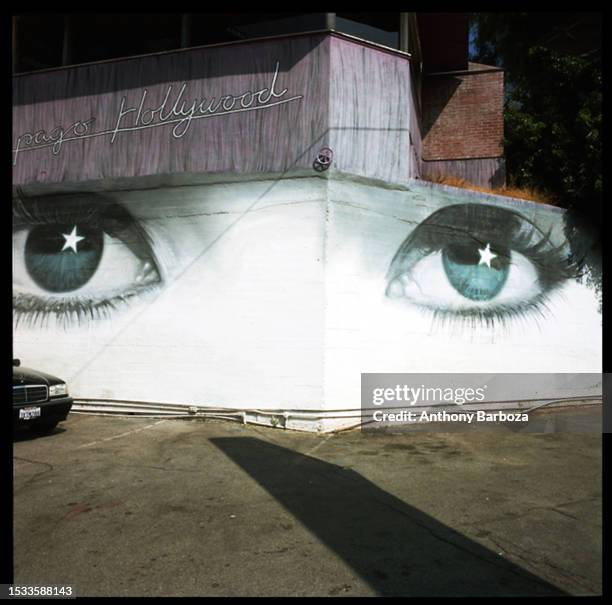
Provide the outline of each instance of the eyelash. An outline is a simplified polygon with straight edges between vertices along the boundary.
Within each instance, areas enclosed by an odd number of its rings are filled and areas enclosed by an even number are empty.
[[[544,277],[554,276],[558,279],[565,279],[579,276],[577,266],[574,262],[568,262],[569,258],[564,253],[565,244],[553,246],[549,234],[545,234],[540,240],[534,243],[529,243],[533,233],[523,233],[516,239],[507,243],[507,247],[525,256],[538,268],[538,273],[542,272]],[[424,252],[423,257],[436,252],[443,250],[445,246],[440,246],[438,240],[420,247]],[[411,244],[408,240],[400,249]],[[552,247],[545,249],[547,245]]]
[[[550,297],[546,294],[542,294],[531,301],[518,305],[499,305],[487,309],[479,308],[462,311],[453,311],[442,309],[426,309],[433,317],[433,324],[437,327],[443,328],[450,323],[457,323],[462,327],[473,329],[484,326],[489,329],[501,327],[506,328],[517,320],[535,319],[545,317],[545,311],[549,310],[547,303]]]
[[[156,289],[161,284],[161,276],[158,261],[155,257],[150,237],[143,227],[123,208],[113,203],[122,216],[129,217],[129,224],[123,226],[134,231],[136,245],[146,242],[147,254],[159,277],[159,281],[138,286],[107,298],[83,298],[66,296],[63,300],[57,297],[43,297],[30,294],[19,294],[14,296],[13,303],[15,326],[24,325],[28,327],[45,327],[52,316],[64,329],[81,324],[85,321],[109,318],[115,310],[126,305],[137,296],[142,296]],[[76,205],[72,213],[66,212],[66,207],[47,205],[44,211],[36,198],[26,196],[19,190],[13,205],[13,214],[14,234],[22,229],[33,228],[39,225],[51,225],[69,222],[73,222],[102,230],[105,233],[112,233],[110,228],[104,228],[102,210],[91,205],[87,207]]]
[[[85,300],[76,298],[60,302],[52,298],[43,299],[32,295],[19,295],[15,297],[13,303],[15,314],[15,327],[22,325],[29,327],[45,327],[53,314],[59,322],[61,327],[66,328],[71,327],[75,324],[80,325],[86,320],[107,319],[119,306],[128,305],[130,300],[136,296],[141,296],[156,289],[158,283],[146,286],[141,286],[136,290],[126,292],[108,299],[91,299]]]

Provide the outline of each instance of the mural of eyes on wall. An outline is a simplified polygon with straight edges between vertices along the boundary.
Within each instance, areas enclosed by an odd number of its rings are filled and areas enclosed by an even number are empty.
[[[568,281],[581,275],[572,257],[567,241],[557,244],[533,222],[514,210],[488,205],[469,203],[450,205],[437,210],[419,223],[397,250],[388,269],[386,295],[391,299],[403,299],[445,321],[459,320],[492,328],[498,323],[506,324],[516,317],[535,316],[546,318],[548,299]],[[145,222],[134,217],[122,203],[100,193],[37,196],[19,195],[14,202],[15,321],[43,327],[51,316],[66,329],[75,324],[109,318],[142,295],[163,286],[160,262],[155,253],[156,242],[147,229]],[[181,226],[174,228],[173,236],[181,240]]]
[[[564,235],[563,213],[543,206],[468,201],[465,195],[411,187],[390,189],[359,179],[343,179],[329,191],[326,180],[291,176],[283,179],[260,179],[106,191],[16,195],[13,205],[13,279],[16,353],[68,376],[82,396],[177,402],[202,401],[202,405],[251,406],[258,399],[275,405],[318,407],[324,383],[332,402],[352,402],[358,395],[360,373],[374,367],[397,371],[442,371],[574,369],[595,371],[600,362],[598,338],[600,321],[596,297],[576,264]],[[53,353],[40,346],[41,338],[52,338]],[[466,331],[458,340],[455,325]],[[327,378],[321,374],[324,357]]]

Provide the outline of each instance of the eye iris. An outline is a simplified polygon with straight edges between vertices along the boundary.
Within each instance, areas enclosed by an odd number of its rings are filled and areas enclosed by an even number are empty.
[[[490,300],[499,293],[506,281],[509,271],[509,251],[498,247],[491,247],[488,243],[486,246],[454,244],[445,247],[442,253],[443,265],[447,276],[452,286],[463,296],[471,300],[478,301]]]
[[[55,224],[53,225],[40,225],[33,228],[28,235],[25,247],[25,262],[28,272],[37,285],[50,292],[66,292],[78,289],[87,283],[98,267],[103,252],[103,230],[74,224]]]

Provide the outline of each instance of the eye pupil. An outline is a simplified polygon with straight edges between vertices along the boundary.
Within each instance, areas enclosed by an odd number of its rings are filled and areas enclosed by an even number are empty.
[[[480,246],[473,244],[453,244],[445,247],[442,252],[443,265],[447,277],[452,286],[464,297],[476,301],[483,301],[490,300],[499,293],[506,281],[509,272],[510,258],[509,250],[490,246]]]
[[[87,283],[96,271],[102,256],[104,235],[102,230],[82,225],[66,224],[55,224],[51,225],[40,225],[33,228],[28,235],[25,246],[25,263],[29,275],[38,286],[50,292],[66,292],[78,289]]]

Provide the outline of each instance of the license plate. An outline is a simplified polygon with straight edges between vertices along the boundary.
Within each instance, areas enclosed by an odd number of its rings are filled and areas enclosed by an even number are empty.
[[[27,407],[19,409],[19,418],[22,419],[27,420],[35,418],[40,417],[41,413],[41,407]]]

